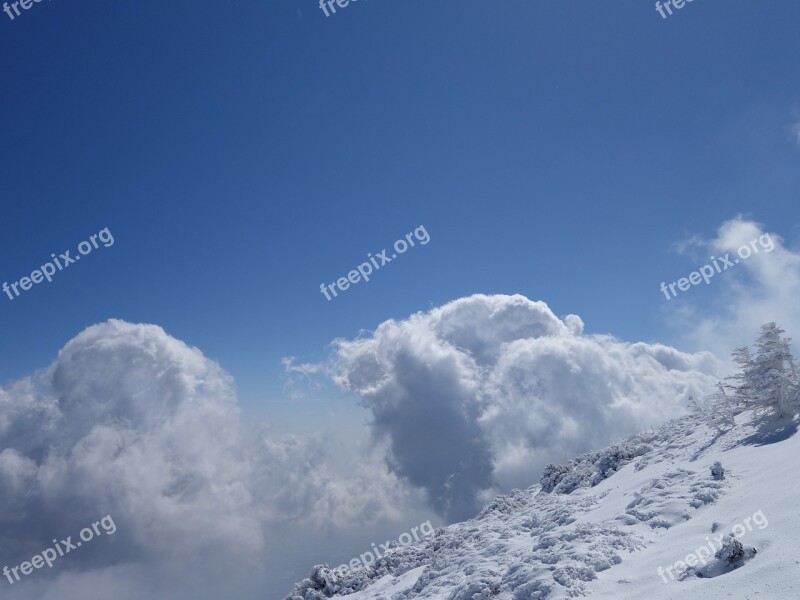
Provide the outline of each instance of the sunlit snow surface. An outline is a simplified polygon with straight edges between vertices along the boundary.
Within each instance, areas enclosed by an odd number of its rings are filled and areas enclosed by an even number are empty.
[[[547,482],[548,493],[539,485],[496,498],[477,518],[437,530],[435,535],[419,543],[387,552],[379,562],[335,580],[324,568],[311,572],[318,583],[306,582],[295,587],[294,596],[308,600],[346,595],[349,600],[399,600],[420,599],[465,600],[540,600],[586,596],[621,599],[797,599],[800,595],[800,490],[799,476],[800,438],[792,421],[753,422],[744,414],[736,428],[721,435],[694,416],[676,420],[650,433],[637,435],[602,451],[581,456]],[[758,553],[736,569],[723,568],[719,576],[703,579],[691,573],[679,580],[659,573],[745,521],[752,518],[739,540]],[[725,479],[715,480],[710,467],[718,460],[725,469]],[[760,511],[766,519],[755,523],[751,516]]]

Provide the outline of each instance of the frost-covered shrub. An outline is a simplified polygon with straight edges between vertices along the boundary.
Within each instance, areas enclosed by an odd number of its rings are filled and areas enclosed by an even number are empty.
[[[292,591],[285,600],[321,600],[335,596],[343,596],[363,590],[380,578],[388,575],[399,576],[428,562],[435,555],[434,548],[440,549],[444,546],[439,534],[423,538],[420,542],[402,547],[392,543],[382,556],[371,564],[340,572],[325,565],[318,565],[313,568],[308,578],[294,585]],[[457,544],[457,541],[451,541],[447,544]]]
[[[481,577],[475,581],[469,581],[462,584],[448,597],[448,600],[491,600],[500,589],[500,581],[493,579],[489,579],[485,577]]]
[[[723,540],[721,548],[716,553],[714,557],[731,565],[735,565],[747,557],[748,554],[755,553],[753,549],[748,549],[731,534],[727,534]],[[747,551],[752,550],[752,552]]]
[[[478,519],[492,513],[500,513],[508,515],[514,514],[518,511],[523,509],[529,504],[529,492],[517,489],[514,489],[506,495],[499,495],[485,505],[479,514]]]
[[[712,477],[716,480],[723,480],[725,471],[720,462],[718,461],[711,466],[711,473]]]
[[[553,573],[553,578],[556,582],[565,587],[572,587],[578,582],[588,582],[597,578],[595,571],[591,568],[587,566],[568,566],[570,565],[556,569]]]
[[[543,492],[555,492],[561,494],[568,494],[579,488],[586,487],[594,487],[636,458],[648,452],[653,448],[642,442],[642,436],[634,436],[628,440],[611,446],[601,451],[581,455],[564,465],[551,464],[546,467],[540,480]]]
[[[541,477],[540,482],[543,491],[548,493],[552,492],[566,474],[568,474],[572,469],[571,465],[558,465],[551,463],[546,466]]]
[[[308,577],[296,585],[286,600],[323,600],[340,590],[335,572],[324,565],[316,565],[311,571]]]
[[[377,563],[369,567],[362,567],[354,570],[341,573],[325,565],[318,565],[313,568],[308,578],[295,585],[291,593],[285,600],[293,600],[298,597],[304,600],[323,600],[337,594],[347,594],[362,590],[369,585],[376,576],[375,568],[381,566]]]
[[[699,569],[693,568],[688,569],[683,575],[683,578],[693,575],[703,578],[711,578],[719,576],[729,572],[742,566],[756,555],[757,549],[746,546],[739,542],[733,534],[728,534],[723,538],[721,547],[715,554],[715,560],[707,565]]]

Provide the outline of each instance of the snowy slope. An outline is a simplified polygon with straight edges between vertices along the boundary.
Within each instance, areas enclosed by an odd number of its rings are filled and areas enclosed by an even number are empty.
[[[497,498],[474,519],[437,530],[436,534],[414,545],[389,551],[375,564],[337,579],[329,570],[319,567],[286,598],[310,600],[347,595],[348,600],[399,600],[422,599],[463,600],[541,600],[589,595],[596,598],[647,599],[731,598],[780,600],[800,598],[800,488],[796,458],[800,455],[800,435],[795,435],[796,423],[786,420],[755,423],[749,415],[740,415],[738,426],[722,435],[694,416],[672,421],[653,433],[637,435],[602,451],[581,456],[568,465],[547,470],[540,485]],[[731,564],[712,555],[722,544],[719,538],[735,529],[747,555]],[[707,577],[691,572],[682,578],[672,565],[698,550],[707,565],[696,565]],[[713,478],[710,467],[718,460],[725,469],[724,479]]]

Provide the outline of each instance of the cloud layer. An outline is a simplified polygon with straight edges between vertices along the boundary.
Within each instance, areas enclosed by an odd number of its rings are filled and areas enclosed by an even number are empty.
[[[435,508],[450,521],[471,517],[498,489],[527,486],[534,482],[547,462],[565,459],[684,412],[688,395],[704,396],[715,382],[719,364],[710,353],[687,354],[659,344],[626,343],[609,336],[583,335],[583,322],[575,314],[558,319],[546,304],[517,295],[474,295],[400,321],[385,321],[369,336],[336,342],[333,371],[336,382],[359,395],[371,415],[374,434],[389,443],[389,463],[393,472],[426,491]]]
[[[281,434],[243,425],[231,378],[219,365],[157,327],[113,320],[88,328],[66,344],[51,367],[0,389],[0,535],[5,542],[0,560],[13,567],[47,547],[53,537],[72,535],[109,513],[119,528],[113,536],[99,538],[52,569],[38,570],[21,585],[6,588],[11,599],[106,598],[111,588],[122,598],[161,597],[211,599],[224,594],[239,598],[280,597],[288,588],[272,586],[282,553],[308,564],[328,558],[318,550],[350,535],[409,517],[422,490],[430,506],[449,521],[469,518],[497,492],[532,484],[547,462],[564,460],[684,412],[688,395],[701,396],[711,389],[721,366],[710,353],[687,354],[660,344],[627,343],[605,335],[586,335],[579,316],[556,317],[547,305],[520,296],[474,295],[399,321],[389,320],[358,339],[336,341],[330,363],[288,369],[330,375],[342,387],[358,395],[370,418],[373,445],[348,452],[359,457],[341,469],[342,456],[332,456],[330,440],[322,436]],[[784,270],[796,267],[794,255],[776,245]],[[748,234],[730,226],[718,243]],[[779,277],[765,265],[758,274],[768,283]]]
[[[120,597],[218,598],[227,594],[239,598],[264,598],[268,582],[286,575],[267,559],[286,543],[280,532],[291,526],[293,535],[301,539],[327,529],[378,523],[397,518],[408,495],[379,458],[369,459],[342,476],[330,468],[324,440],[314,437],[270,436],[243,429],[231,378],[198,350],[167,335],[160,327],[113,320],[88,328],[64,346],[52,367],[0,390],[0,531],[2,564],[14,567],[51,545],[52,537],[76,536],[81,529],[111,513],[118,529],[114,536],[103,536],[65,557],[52,569],[38,570],[13,587],[3,580],[6,592],[11,598],[97,598]],[[279,597],[286,589],[271,589],[269,597]]]
[[[166,335],[160,328],[113,321],[85,330],[63,348],[56,363],[49,370],[0,392],[0,492],[5,510],[0,518],[0,529],[6,543],[2,558],[13,566],[29,557],[57,535],[77,537],[77,531],[110,513],[119,527],[117,536],[101,539],[64,560],[55,573],[86,565],[101,569],[117,564],[124,557],[150,564],[157,572],[158,564],[184,552],[184,568],[221,548],[236,549],[239,561],[263,550],[259,523],[253,516],[251,491],[242,485],[248,466],[239,443],[238,416],[230,380],[221,369],[197,351]]]

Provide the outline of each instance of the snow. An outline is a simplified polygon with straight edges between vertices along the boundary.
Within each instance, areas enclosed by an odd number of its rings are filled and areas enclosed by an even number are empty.
[[[348,600],[542,600],[585,596],[620,599],[725,599],[792,600],[800,597],[800,525],[796,459],[800,454],[800,436],[796,435],[796,423],[788,419],[755,420],[750,412],[738,416],[736,427],[721,433],[697,415],[675,420],[650,433],[637,435],[599,452],[584,455],[545,474],[545,491],[538,485],[495,498],[476,518],[444,528],[417,544],[388,551],[380,562],[347,575],[344,581],[331,583],[325,593],[308,589],[293,597],[308,600],[343,596],[335,587],[349,586]],[[717,541],[734,529],[743,545],[741,558],[732,564],[713,556],[722,543]],[[690,571],[679,578],[674,565],[704,546],[707,566],[697,565],[702,577]],[[725,476],[716,479],[711,471],[720,462]]]
[[[377,580],[364,592],[357,595],[350,595],[350,599],[359,598],[374,600],[389,600],[394,594],[408,589],[416,583],[425,568],[421,566],[396,577],[392,575],[387,575]]]

